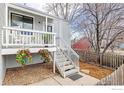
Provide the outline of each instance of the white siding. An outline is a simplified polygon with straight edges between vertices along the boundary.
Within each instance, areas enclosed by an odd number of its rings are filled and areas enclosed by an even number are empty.
[[[61,21],[59,28],[60,26],[60,38],[63,39],[68,46],[71,46],[71,38],[69,28],[69,26],[67,22]],[[63,42],[60,42],[60,46],[63,46]]]
[[[71,46],[71,34],[69,28],[69,24],[66,22],[62,20],[54,20],[54,30],[56,34],[56,37],[60,37],[62,39],[67,42],[67,44]],[[57,41],[57,45],[58,45],[62,46],[62,42],[58,41],[58,38]]]
[[[1,47],[2,40],[1,39],[2,39],[1,35],[2,37],[1,32],[3,30],[0,29],[0,85],[1,85],[4,78],[6,69],[5,64],[5,62],[3,56],[2,57],[1,53],[2,45]],[[0,4],[0,28],[3,26],[5,25],[5,4]]]
[[[55,20],[53,21],[54,25],[54,32],[56,33],[56,37],[59,37],[60,36],[59,33],[60,35],[59,31],[60,33],[59,28],[59,20]],[[56,43],[58,46],[59,42],[56,38]]]
[[[5,56],[6,61],[5,59],[6,63],[6,68],[18,67],[22,66],[16,62],[16,55],[7,55],[9,56]],[[42,63],[42,60],[41,60],[39,55],[38,54],[34,54],[32,55],[33,59],[32,57],[32,62],[30,64],[28,61],[27,65],[39,63]]]

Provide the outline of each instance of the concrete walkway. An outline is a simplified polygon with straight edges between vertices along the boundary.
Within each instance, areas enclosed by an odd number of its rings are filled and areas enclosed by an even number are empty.
[[[59,86],[70,85],[76,86],[77,85],[81,86],[88,85],[95,85],[99,80],[95,78],[80,72],[79,74],[83,76],[84,77],[82,77],[79,79],[74,81],[67,77],[65,78],[63,78],[60,76],[59,75],[45,79],[37,83],[31,84],[32,85],[36,86],[34,85],[48,86],[46,85],[50,86],[49,85],[51,86],[52,85],[55,86],[53,85],[57,86],[55,85]]]

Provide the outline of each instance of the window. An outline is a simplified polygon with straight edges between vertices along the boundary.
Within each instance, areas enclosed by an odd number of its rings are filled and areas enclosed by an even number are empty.
[[[50,32],[52,32],[52,26],[47,25],[49,26],[47,26],[47,31]]]
[[[11,13],[11,26],[14,27],[22,28],[27,29],[33,29],[33,18],[32,17],[24,16],[19,14]]]

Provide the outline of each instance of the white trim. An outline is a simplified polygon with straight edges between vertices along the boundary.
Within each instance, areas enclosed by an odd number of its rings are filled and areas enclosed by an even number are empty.
[[[30,32],[42,33],[51,34],[55,34],[57,33],[50,32],[40,31],[36,30],[24,29],[17,28],[11,27],[4,27],[1,29],[13,30],[21,31]]]
[[[8,55],[17,54],[17,51],[22,49],[24,48],[13,48],[15,49],[9,48],[11,49],[7,48],[9,49],[2,49],[1,51],[1,55]],[[29,49],[31,53],[36,53],[41,49],[49,49],[47,50],[51,52],[56,51],[56,47],[48,48],[50,47],[46,48],[27,48]],[[25,47],[25,49],[26,49],[26,48]]]
[[[45,20],[46,18],[45,23],[46,23],[45,26],[46,29],[45,30],[47,33],[47,28],[48,22],[48,18],[46,16]]]
[[[5,26],[8,26],[8,6],[9,5],[5,4]]]
[[[35,29],[35,16],[30,15],[26,14],[19,13],[18,11],[9,10],[9,9],[8,7],[9,13],[8,17],[9,15],[8,19],[9,18],[8,22],[9,20],[9,24],[8,24],[11,28],[11,13],[13,13],[18,14],[23,16],[32,17],[33,19],[33,29]]]
[[[53,54],[54,57],[53,62],[53,73],[56,73],[56,51],[54,51]]]
[[[7,4],[9,8],[10,7],[16,9],[17,9],[30,13],[44,17],[47,17],[51,19],[58,19],[50,16],[47,16],[47,15],[36,12],[32,11],[28,9],[24,8],[11,4]]]

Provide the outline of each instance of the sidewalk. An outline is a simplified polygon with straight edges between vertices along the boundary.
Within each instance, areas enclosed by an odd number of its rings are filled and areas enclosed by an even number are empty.
[[[46,86],[51,85],[49,86],[54,85],[52,86],[56,85],[55,86],[57,85],[58,86],[71,85],[76,86],[77,85],[81,86],[88,85],[95,85],[99,80],[95,78],[90,76],[83,73],[78,73],[83,76],[84,77],[82,77],[79,79],[74,81],[67,77],[65,78],[63,78],[59,75],[48,78],[41,81],[37,83],[31,84],[31,85],[35,86],[36,85],[40,85],[38,86],[42,85],[40,86]]]

